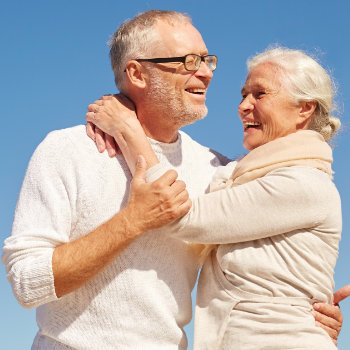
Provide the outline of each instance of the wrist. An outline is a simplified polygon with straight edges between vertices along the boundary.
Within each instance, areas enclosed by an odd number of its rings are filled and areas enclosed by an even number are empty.
[[[130,239],[132,240],[136,238],[146,231],[142,222],[135,214],[135,210],[130,203],[117,214],[119,215],[124,227],[124,235],[126,239]]]

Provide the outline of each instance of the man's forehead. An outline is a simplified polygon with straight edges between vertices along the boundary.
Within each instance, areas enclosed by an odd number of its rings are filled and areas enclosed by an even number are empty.
[[[158,43],[158,49],[164,52],[168,56],[181,56],[192,53],[203,55],[208,53],[206,46],[202,37],[198,30],[189,22],[181,22],[173,24],[165,21],[158,21],[156,25],[160,41]]]

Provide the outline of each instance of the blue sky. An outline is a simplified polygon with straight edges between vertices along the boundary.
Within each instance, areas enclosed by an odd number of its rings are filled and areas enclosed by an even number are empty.
[[[240,100],[240,90],[246,75],[245,60],[250,56],[265,49],[268,45],[276,43],[285,46],[302,49],[317,56],[322,64],[332,72],[338,87],[338,110],[336,114],[342,118],[343,130],[336,140],[334,155],[335,182],[341,194],[343,209],[343,235],[335,276],[336,289],[350,282],[348,275],[350,238],[348,233],[350,229],[350,189],[348,185],[349,161],[347,149],[350,145],[348,107],[350,103],[350,46],[348,36],[350,17],[350,3],[346,0],[248,1],[210,1],[178,0],[167,3],[163,0],[127,1],[34,0],[30,1],[4,0],[1,5],[0,22],[0,76],[1,108],[3,121],[0,142],[1,169],[0,234],[1,244],[10,233],[17,197],[29,159],[36,146],[51,130],[64,128],[83,123],[87,105],[104,94],[116,92],[109,63],[107,41],[122,21],[148,9],[163,9],[185,12],[192,16],[194,24],[202,34],[210,53],[218,55],[219,61],[208,94],[209,113],[205,120],[185,128],[190,135],[201,143],[211,147],[230,157],[235,157],[243,153],[241,128],[237,115],[237,106]],[[22,309],[15,301],[5,275],[5,268],[0,266],[0,299],[2,315],[0,319],[1,339],[1,348],[14,350],[29,349],[36,331],[35,311]],[[338,347],[344,350],[350,347],[350,299],[341,303],[345,319]],[[187,330],[191,345],[192,339],[192,329],[188,326]]]

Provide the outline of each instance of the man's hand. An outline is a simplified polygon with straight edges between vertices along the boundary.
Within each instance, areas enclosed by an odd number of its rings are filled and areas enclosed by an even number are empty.
[[[341,330],[343,320],[343,316],[338,303],[346,298],[350,295],[350,284],[341,288],[336,292],[334,294],[334,304],[332,305],[327,304],[323,303],[316,303],[313,305],[314,309],[312,313],[314,316],[316,321],[316,325],[324,329],[329,335],[332,339],[335,344],[337,344],[337,340]]]
[[[157,180],[151,183],[146,183],[145,179],[145,175],[147,167],[145,159],[141,155],[137,162],[135,174],[131,184],[129,203],[123,210],[129,219],[135,226],[134,231],[144,232],[153,229],[161,227],[171,222],[187,213],[191,207],[192,204],[187,191],[185,183],[181,180],[177,180],[177,172],[174,170],[169,170]]]
[[[106,95],[88,106],[88,112],[86,115],[86,119],[87,123],[86,128],[87,135],[93,140],[94,140],[98,149],[102,154],[106,149],[110,157],[114,157],[117,153],[121,153],[115,138],[112,134],[120,130],[125,125],[124,122],[130,118],[136,119],[135,107],[131,100],[121,94],[116,95]]]

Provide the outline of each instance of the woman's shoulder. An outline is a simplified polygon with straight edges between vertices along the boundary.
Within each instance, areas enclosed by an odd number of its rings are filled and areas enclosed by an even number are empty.
[[[339,194],[331,176],[323,171],[309,166],[292,166],[290,167],[282,167],[272,171],[266,175],[269,180],[270,181],[278,183],[279,179],[281,179],[281,183],[288,184],[293,190],[316,197],[325,201],[329,200],[332,197],[339,197]]]

